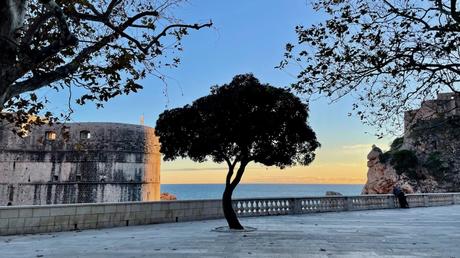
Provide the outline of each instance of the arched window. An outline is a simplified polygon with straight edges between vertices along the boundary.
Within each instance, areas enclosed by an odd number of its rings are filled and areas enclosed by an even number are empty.
[[[90,131],[86,130],[82,130],[84,131],[80,131],[80,139],[90,139],[91,137]]]
[[[57,135],[56,134],[54,131],[47,131],[45,134],[45,138],[48,140],[52,141],[56,140]]]

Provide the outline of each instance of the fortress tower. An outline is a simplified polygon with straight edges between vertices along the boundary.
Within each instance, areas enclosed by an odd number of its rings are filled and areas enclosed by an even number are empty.
[[[107,202],[160,200],[160,147],[158,139],[155,135],[154,129],[146,126],[115,123],[69,123],[64,125],[45,126],[34,128],[26,137],[21,138],[14,134],[9,126],[0,126],[0,205],[10,204],[14,205]]]
[[[404,113],[404,120],[405,132],[409,131],[413,125],[415,125],[417,121],[424,120],[431,120],[439,118],[443,118],[456,116],[460,116],[460,95],[453,93],[441,93],[437,95],[437,99],[423,101],[419,109],[409,111]]]

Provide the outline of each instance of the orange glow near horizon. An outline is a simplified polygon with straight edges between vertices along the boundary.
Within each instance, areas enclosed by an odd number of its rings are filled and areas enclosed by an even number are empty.
[[[366,180],[366,175],[365,168],[350,165],[346,166],[295,167],[282,170],[275,168],[247,168],[243,177],[241,183],[287,184],[364,184]],[[223,184],[225,181],[226,171],[224,166],[223,169],[210,170],[182,171],[167,171],[162,173],[162,184]]]
[[[275,167],[266,167],[259,164],[250,164],[247,168],[241,182],[242,184],[246,183],[281,184],[365,184],[367,177],[366,157],[371,148],[371,144],[358,144],[349,146],[341,146],[333,148],[322,148],[317,154],[316,160],[309,166],[299,166],[288,168],[282,170]],[[161,184],[224,184],[227,171],[227,167],[223,164],[216,164],[211,162],[197,163],[187,160],[179,160],[171,162],[166,162],[162,163]]]

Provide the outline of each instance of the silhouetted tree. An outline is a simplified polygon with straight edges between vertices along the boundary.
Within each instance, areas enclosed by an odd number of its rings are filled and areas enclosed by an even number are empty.
[[[333,101],[350,94],[354,95],[357,101],[353,104],[353,110],[365,123],[377,126],[382,133],[388,130],[384,127],[390,125],[390,129],[401,124],[401,114],[419,104],[421,100],[432,97],[440,91],[449,91],[459,93],[460,69],[460,17],[457,0],[315,0],[313,6],[315,10],[324,14],[326,18],[323,22],[309,26],[297,26],[298,43],[294,44],[287,44],[285,58],[279,66],[283,67],[289,63],[301,64],[302,70],[298,75],[298,82],[292,85],[293,89],[308,95],[320,94],[328,97]]]
[[[296,164],[307,165],[315,158],[314,150],[319,147],[314,131],[307,124],[308,108],[298,98],[286,90],[262,84],[251,74],[235,76],[229,84],[212,87],[211,94],[196,100],[190,105],[166,111],[160,115],[156,125],[156,134],[160,137],[161,149],[165,160],[173,160],[179,157],[188,157],[194,161],[201,162],[210,159],[217,163],[226,162],[228,169],[222,201],[224,214],[230,228],[235,229],[243,229],[237,218],[232,206],[232,193],[240,181],[247,165],[251,162],[259,163],[269,166],[277,166],[282,168]]]
[[[78,96],[77,103],[82,104],[88,101],[95,101],[99,108],[105,101],[118,95],[134,92],[142,88],[137,82],[148,74],[152,74],[164,79],[158,69],[164,66],[176,66],[180,60],[174,57],[174,53],[181,50],[181,39],[191,29],[199,30],[204,27],[210,27],[213,23],[195,24],[182,23],[171,15],[172,9],[179,4],[182,0],[107,0],[91,1],[69,0],[2,0],[0,6],[0,117],[21,125],[28,122],[41,123],[44,119],[29,120],[29,117],[43,111],[46,100],[36,96],[35,91],[44,87],[50,87],[56,90],[61,90],[71,86],[85,89],[83,95]],[[48,112],[43,114],[50,122],[52,114]]]

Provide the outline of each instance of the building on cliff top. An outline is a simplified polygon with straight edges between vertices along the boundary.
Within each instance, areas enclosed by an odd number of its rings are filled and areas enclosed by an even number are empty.
[[[405,132],[409,132],[411,128],[417,121],[424,120],[429,120],[443,117],[460,116],[460,95],[453,93],[441,93],[437,95],[437,99],[423,101],[420,108],[418,109],[405,112],[404,117],[404,128]]]
[[[22,138],[13,133],[8,125],[0,126],[0,205],[33,205],[74,203],[114,202],[160,200],[160,145],[153,128],[147,126],[115,123],[69,123],[57,125],[36,127],[26,137]]]
[[[368,164],[367,181],[363,189],[362,194],[375,194],[390,193],[395,185],[407,186],[408,192],[460,192],[460,95],[455,93],[440,93],[435,100],[429,100],[422,102],[420,108],[405,113],[405,128],[403,137],[395,140],[391,150],[384,153],[379,149],[373,148],[368,156]],[[398,157],[393,161],[394,155]],[[399,171],[395,170],[398,165]]]

